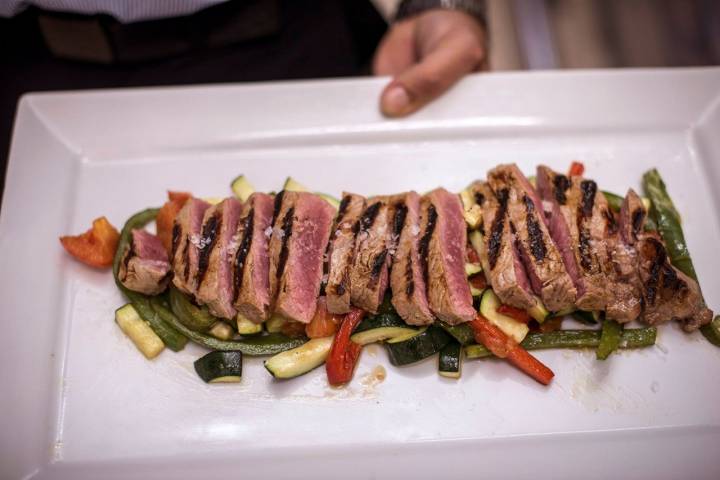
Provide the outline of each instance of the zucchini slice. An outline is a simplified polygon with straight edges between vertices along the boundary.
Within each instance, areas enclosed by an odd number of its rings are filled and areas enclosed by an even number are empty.
[[[203,200],[211,205],[216,205],[220,203],[224,200],[222,197],[207,197],[203,198]]]
[[[390,361],[393,365],[400,366],[406,365],[417,362],[437,353],[443,348],[453,339],[442,329],[431,324],[430,326],[411,337],[402,341],[385,342]]]
[[[281,315],[273,314],[265,323],[266,330],[270,333],[276,333],[281,331],[282,327],[287,321],[284,317],[280,316]]]
[[[237,327],[238,333],[241,335],[254,335],[262,332],[263,328],[262,324],[255,323],[238,313],[236,317]]]
[[[234,335],[234,331],[231,326],[223,321],[217,321],[211,328],[208,333],[214,337],[221,340],[230,340]]]
[[[336,210],[338,210],[340,205],[340,200],[335,197],[328,194],[323,193],[319,192],[315,192],[316,194],[317,195],[325,200]]]
[[[540,299],[536,297],[535,299],[536,301],[535,305],[529,309],[527,309],[527,313],[541,325],[551,314],[545,307],[543,303]]]
[[[468,345],[475,343],[474,333],[472,329],[469,324],[465,323],[456,325],[450,325],[442,321],[438,321],[438,325],[442,328],[448,333],[463,346]]]
[[[498,298],[491,289],[487,289],[483,294],[480,307],[480,312],[483,316],[518,343],[522,342],[529,330],[528,326],[510,317],[497,312],[497,310],[501,304]]]
[[[316,368],[324,363],[330,351],[334,337],[330,336],[328,337],[318,338],[312,339],[299,347],[277,354],[264,362],[265,367],[276,379],[287,379],[296,377],[304,374]]]
[[[419,330],[409,326],[397,315],[388,313],[386,314],[379,314],[365,318],[354,330],[350,340],[356,343],[362,345],[400,338],[407,338],[408,335],[414,335]]]
[[[458,342],[454,342],[450,341],[440,352],[439,357],[438,370],[440,375],[449,378],[460,378],[461,374],[461,367],[463,351],[464,350]]]
[[[309,191],[305,186],[298,182],[294,179],[288,176],[283,186],[283,190],[287,191],[302,192],[307,192]]]
[[[482,211],[481,206],[477,205],[469,188],[467,188],[460,193],[460,197],[463,205],[463,215],[469,229],[474,230],[478,228],[482,219]]]
[[[236,197],[243,202],[247,201],[250,196],[255,192],[255,188],[251,184],[244,175],[240,175],[231,182],[231,188]]]
[[[467,277],[477,274],[481,272],[482,272],[482,267],[480,264],[470,263],[465,263],[465,272]]]
[[[129,337],[138,350],[148,359],[153,359],[166,347],[160,338],[146,322],[142,320],[138,313],[132,304],[128,303],[115,311],[115,321],[124,334]]]
[[[476,252],[481,259],[484,246],[484,240],[482,234],[478,231],[469,232],[468,237],[473,248]]]
[[[238,351],[214,351],[205,355],[194,362],[194,368],[200,378],[207,383],[223,383],[240,382],[242,375],[242,352]]]

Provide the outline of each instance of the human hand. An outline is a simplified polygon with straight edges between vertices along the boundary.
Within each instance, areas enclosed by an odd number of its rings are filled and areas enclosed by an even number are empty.
[[[414,112],[442,94],[465,75],[484,67],[486,58],[486,40],[484,27],[473,16],[458,11],[433,9],[394,24],[378,46],[373,63],[374,75],[393,75],[393,79],[383,90],[380,100],[380,108],[383,114],[390,117],[402,117]]]

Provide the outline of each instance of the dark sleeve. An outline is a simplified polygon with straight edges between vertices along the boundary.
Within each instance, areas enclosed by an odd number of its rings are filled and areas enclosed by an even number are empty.
[[[446,9],[462,11],[473,16],[484,26],[486,25],[486,4],[485,0],[402,0],[395,16],[395,21],[399,21],[431,9]]]

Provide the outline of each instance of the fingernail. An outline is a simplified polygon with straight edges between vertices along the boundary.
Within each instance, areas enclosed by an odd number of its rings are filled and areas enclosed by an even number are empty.
[[[403,113],[406,110],[410,103],[410,98],[405,88],[399,85],[396,85],[391,87],[385,92],[383,104],[383,109],[385,113],[390,115]]]

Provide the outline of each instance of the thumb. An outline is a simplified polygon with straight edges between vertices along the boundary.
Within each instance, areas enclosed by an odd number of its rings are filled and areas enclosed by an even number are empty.
[[[416,111],[445,92],[461,78],[466,74],[476,69],[484,57],[484,50],[473,37],[465,35],[456,35],[450,34],[431,51],[418,63],[397,75],[386,87],[381,95],[380,108],[383,114],[390,117],[398,117],[405,116]]]

